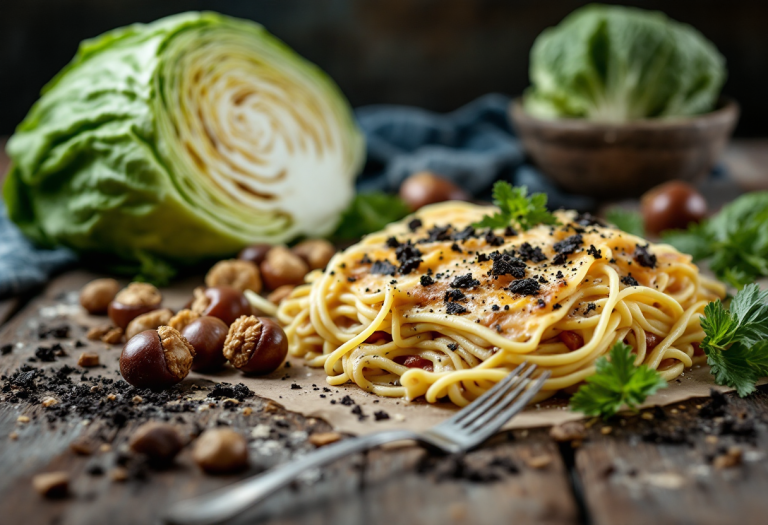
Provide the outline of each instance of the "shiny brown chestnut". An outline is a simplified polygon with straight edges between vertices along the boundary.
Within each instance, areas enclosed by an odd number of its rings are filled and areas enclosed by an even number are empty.
[[[270,244],[255,244],[242,249],[238,255],[238,259],[252,262],[259,266],[264,259],[272,247]]]
[[[309,239],[301,242],[292,248],[293,253],[303,259],[308,266],[310,270],[321,269],[325,269],[327,265],[335,254],[336,250],[332,244],[328,241],[323,239]]]
[[[273,290],[285,285],[297,285],[303,283],[305,275],[309,272],[309,268],[304,260],[285,246],[275,246],[267,255],[260,267],[263,279],[269,290]]]
[[[426,205],[453,200],[466,201],[470,200],[469,194],[452,182],[445,178],[431,172],[424,171],[412,175],[405,180],[401,185],[399,192],[400,197],[407,203],[411,210],[415,211]]]
[[[133,282],[117,294],[108,307],[108,314],[113,323],[120,328],[125,330],[129,323],[138,316],[149,312],[158,309],[162,301],[162,296],[158,290],[153,285],[146,283]]]
[[[229,328],[222,320],[215,317],[205,316],[191,322],[182,330],[181,334],[195,349],[195,355],[192,366],[193,371],[211,371],[219,368],[227,361],[222,352]]]
[[[233,288],[226,286],[217,286],[208,288],[199,288],[194,291],[195,297],[191,306],[191,310],[203,316],[212,316],[220,319],[228,326],[241,316],[252,314],[252,308],[248,300],[242,292]]]
[[[131,385],[138,388],[163,389],[171,386],[179,382],[187,376],[191,368],[195,351],[193,347],[184,339],[178,331],[168,326],[162,326],[155,330],[147,330],[136,335],[127,342],[122,351],[119,362],[121,376]]]
[[[670,181],[651,189],[641,197],[641,210],[643,217],[646,231],[656,234],[668,229],[684,229],[691,223],[698,223],[707,215],[707,203],[703,196],[689,183],[682,181]]]
[[[286,334],[276,321],[267,317],[243,316],[236,320],[230,327],[224,346],[223,354],[234,367],[247,374],[267,374],[277,369],[282,363],[287,355],[288,345]]]

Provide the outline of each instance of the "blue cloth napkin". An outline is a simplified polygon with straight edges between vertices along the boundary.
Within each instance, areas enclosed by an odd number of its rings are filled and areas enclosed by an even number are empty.
[[[0,198],[0,299],[20,294],[45,284],[52,275],[76,261],[76,256],[70,251],[63,248],[51,250],[37,248],[31,244],[8,218],[4,202]]]
[[[509,97],[498,94],[488,94],[450,113],[441,114],[413,107],[382,105],[361,107],[355,113],[367,140],[367,162],[364,172],[358,181],[358,191],[377,190],[396,192],[401,182],[411,174],[424,170],[432,171],[450,179],[478,198],[490,199],[490,190],[495,180],[506,180],[514,184],[528,186],[530,191],[548,193],[551,207],[563,207],[587,210],[594,206],[593,199],[565,194],[549,182],[533,167],[527,164],[521,144],[514,134],[508,118]],[[67,249],[45,250],[35,248],[8,219],[4,204],[0,203],[0,298],[18,294],[43,285],[57,272],[76,261],[76,256]]]

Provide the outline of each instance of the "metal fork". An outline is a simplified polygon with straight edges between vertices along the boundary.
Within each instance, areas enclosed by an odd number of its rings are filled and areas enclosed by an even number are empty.
[[[504,379],[472,403],[445,421],[421,433],[405,430],[386,431],[344,440],[318,449],[294,461],[273,468],[260,475],[249,478],[200,497],[182,501],[173,505],[164,517],[165,523],[176,525],[208,525],[223,522],[236,516],[294,480],[307,470],[325,465],[348,455],[396,441],[409,440],[448,453],[458,453],[473,449],[497,432],[509,419],[525,407],[535,394],[539,391],[550,374],[547,370],[535,381],[528,379],[536,368],[535,364],[526,368],[527,363],[522,363]]]

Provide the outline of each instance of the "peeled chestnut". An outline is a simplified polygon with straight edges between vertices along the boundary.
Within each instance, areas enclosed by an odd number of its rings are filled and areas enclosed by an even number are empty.
[[[181,334],[195,348],[195,354],[191,370],[200,371],[208,371],[220,368],[227,361],[222,352],[228,332],[228,326],[221,320],[215,317],[205,316],[191,322],[182,329]]]
[[[193,347],[181,335],[177,330],[167,326],[162,326],[155,330],[147,330],[136,335],[127,342],[122,351],[119,362],[121,375],[128,383],[137,388],[161,389],[169,387],[179,382],[187,376],[191,368],[195,351]]]
[[[199,288],[195,290],[195,296],[190,309],[202,316],[211,316],[221,319],[225,324],[229,325],[242,315],[252,315],[252,308],[248,300],[242,292],[233,288],[226,286],[218,286],[207,288]]]
[[[236,320],[230,327],[224,346],[223,354],[234,367],[245,373],[252,374],[266,374],[275,370],[281,365],[287,354],[288,344],[286,335],[282,328],[272,319],[267,317],[243,316]]]
[[[646,231],[656,234],[667,229],[684,229],[691,223],[698,223],[707,215],[707,204],[704,198],[691,184],[681,181],[670,181],[651,189],[641,197],[641,208]]]
[[[297,285],[302,283],[309,269],[305,261],[299,256],[284,246],[277,246],[268,252],[260,267],[263,279],[265,283],[270,290],[274,290],[285,285]]]
[[[413,211],[417,210],[426,205],[453,200],[467,201],[471,199],[468,193],[458,186],[445,178],[430,172],[423,171],[412,175],[405,180],[401,185],[399,192],[400,197],[404,200]]]
[[[266,244],[255,244],[242,249],[238,255],[238,259],[252,262],[259,266],[265,257],[272,247],[272,245]]]
[[[132,320],[141,315],[159,308],[162,301],[162,296],[158,290],[152,285],[147,283],[133,282],[118,293],[109,305],[108,310],[108,314],[113,323],[124,330]]]
[[[320,269],[324,269],[336,252],[334,246],[326,240],[322,239],[309,239],[299,243],[291,250],[302,259],[303,259],[308,266],[310,270]]]

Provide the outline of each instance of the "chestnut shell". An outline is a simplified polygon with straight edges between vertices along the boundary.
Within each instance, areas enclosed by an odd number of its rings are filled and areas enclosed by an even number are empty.
[[[168,369],[160,337],[156,330],[146,330],[136,335],[127,342],[122,351],[119,362],[121,374],[125,381],[137,388],[163,389],[178,383],[182,380],[174,376]]]
[[[203,316],[208,316],[215,317],[223,321],[227,326],[231,325],[234,321],[243,315],[252,315],[252,307],[243,293],[233,288],[226,286],[218,286],[205,289],[204,295],[211,301],[202,313]]]
[[[259,320],[262,325],[262,332],[256,347],[251,355],[249,360],[242,366],[237,369],[248,374],[267,374],[277,369],[282,363],[287,355],[288,347],[287,337],[284,331],[274,319],[266,317],[260,317]]]
[[[219,368],[227,361],[222,352],[228,331],[228,327],[221,319],[210,316],[204,316],[188,324],[181,333],[195,349],[196,354],[193,361],[192,370],[197,371],[211,371]]]
[[[127,305],[114,300],[109,303],[108,312],[109,317],[115,325],[125,330],[132,320],[141,315],[159,309],[161,306],[161,302],[154,305]]]

